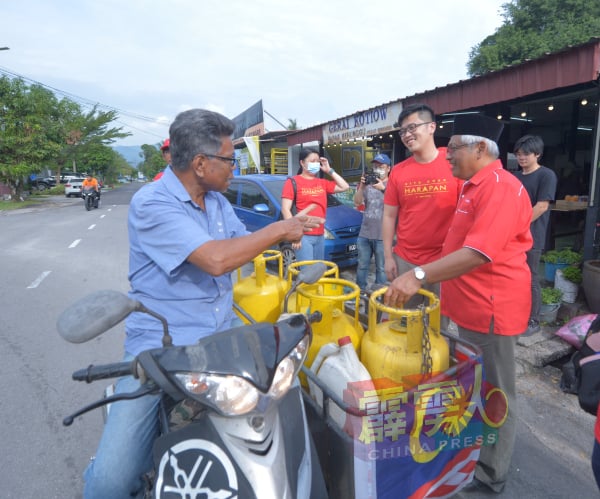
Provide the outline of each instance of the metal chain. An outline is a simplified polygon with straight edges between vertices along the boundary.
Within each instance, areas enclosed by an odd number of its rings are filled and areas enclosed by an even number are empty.
[[[431,374],[432,370],[431,344],[429,334],[429,318],[423,305],[419,307],[421,309],[423,326],[422,343],[422,357],[421,374],[426,375]]]

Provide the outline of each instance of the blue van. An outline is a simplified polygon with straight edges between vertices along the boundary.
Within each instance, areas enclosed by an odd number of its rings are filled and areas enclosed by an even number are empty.
[[[237,216],[246,226],[249,231],[255,231],[271,223],[281,219],[281,194],[284,183],[287,177],[280,175],[258,174],[234,176],[224,196],[231,202]],[[334,262],[341,268],[352,266],[357,263],[357,239],[362,221],[362,213],[355,209],[345,205],[332,195],[328,195],[328,205],[325,226],[325,260]],[[282,250],[285,269],[296,258],[289,243],[282,243],[278,249]]]

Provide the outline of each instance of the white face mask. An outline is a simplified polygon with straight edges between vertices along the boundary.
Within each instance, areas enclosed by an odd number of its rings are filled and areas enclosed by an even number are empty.
[[[378,168],[374,168],[376,169],[373,169],[374,173],[380,178],[383,178],[385,175],[385,169]]]
[[[320,163],[316,162],[318,163],[308,163],[307,165],[307,169],[309,173],[313,174],[317,174],[319,171],[321,167]]]

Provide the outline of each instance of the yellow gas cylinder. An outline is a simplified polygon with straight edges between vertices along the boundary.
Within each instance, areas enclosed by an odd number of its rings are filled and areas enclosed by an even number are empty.
[[[327,269],[323,274],[323,278],[339,278],[339,268],[334,262],[323,260],[309,260],[307,261],[292,262],[288,267],[287,278],[287,289],[290,289],[293,281],[299,273],[301,268],[306,265],[310,265],[316,263],[322,263],[326,265]],[[293,293],[288,300],[288,312],[293,313],[297,310],[296,305],[298,298],[297,293]],[[305,310],[307,305],[307,300],[300,300],[301,303],[300,308]],[[314,285],[303,285],[303,287],[308,288],[312,286],[312,289],[318,289],[319,283],[312,284]]]
[[[306,367],[310,367],[322,346],[328,343],[337,343],[338,339],[349,336],[356,352],[360,353],[361,340],[364,334],[364,329],[359,320],[359,310],[360,288],[354,283],[340,278],[323,278],[313,285],[301,285],[297,290],[295,310],[302,313],[319,311],[322,315],[321,321],[312,324],[313,338],[305,362]],[[354,316],[345,313],[345,303],[354,299]],[[307,386],[305,376],[300,373],[300,379],[303,386]]]
[[[254,271],[248,276],[241,278],[241,268],[237,268],[237,281],[233,287],[233,298],[236,303],[257,322],[276,322],[281,312],[281,305],[288,289],[287,282],[283,277],[283,262],[281,252],[276,250],[267,250],[253,259]],[[269,261],[276,261],[278,266],[278,275],[267,273],[266,266]],[[236,310],[236,313],[246,325],[250,322]]]
[[[369,300],[368,327],[362,341],[360,359],[374,379],[387,378],[401,384],[403,376],[443,372],[449,368],[449,345],[440,332],[440,302],[435,294],[422,289],[418,292],[428,299],[429,304],[417,309],[401,309],[385,306],[380,299],[387,290],[387,286],[372,293]],[[378,317],[388,316],[388,321],[378,322]]]

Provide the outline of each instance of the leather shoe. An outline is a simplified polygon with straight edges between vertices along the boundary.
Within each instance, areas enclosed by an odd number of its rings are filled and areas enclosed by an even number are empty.
[[[469,494],[471,493],[486,494],[484,495],[491,494],[496,494],[500,493],[495,491],[486,484],[475,477],[472,482],[459,491],[461,493],[465,493]]]

